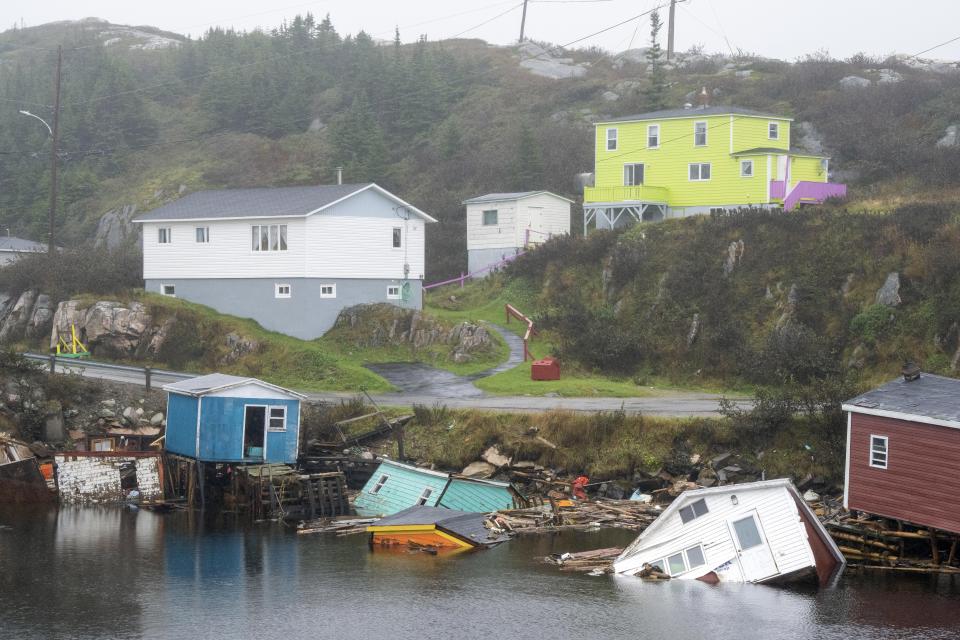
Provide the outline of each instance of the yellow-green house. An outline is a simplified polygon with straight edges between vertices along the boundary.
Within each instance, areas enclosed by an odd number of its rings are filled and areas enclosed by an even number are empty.
[[[596,228],[618,228],[636,221],[654,221],[740,207],[782,207],[789,210],[799,205],[845,195],[845,186],[828,183],[829,157],[790,150],[791,118],[742,108],[718,106],[667,110],[596,122],[594,186],[584,188],[584,232],[592,222]]]

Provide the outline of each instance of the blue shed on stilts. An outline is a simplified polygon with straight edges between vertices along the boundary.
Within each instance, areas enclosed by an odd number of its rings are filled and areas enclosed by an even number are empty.
[[[295,464],[298,456],[301,394],[256,379],[222,374],[209,374],[164,386],[168,394],[168,406],[165,451],[204,462],[261,464],[270,463]]]

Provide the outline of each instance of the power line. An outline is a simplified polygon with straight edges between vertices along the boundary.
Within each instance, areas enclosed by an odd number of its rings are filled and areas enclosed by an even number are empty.
[[[912,55],[904,59],[908,60],[914,58],[957,41],[960,40],[960,36],[956,36],[956,37]]]
[[[478,28],[479,28],[504,16],[519,8],[525,4],[523,1],[517,4],[512,6],[508,9],[496,15],[491,18],[471,27],[452,36],[446,39],[455,39]]]

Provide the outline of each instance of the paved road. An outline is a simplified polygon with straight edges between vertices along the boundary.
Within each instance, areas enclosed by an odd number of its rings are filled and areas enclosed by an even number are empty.
[[[664,391],[655,396],[626,398],[587,397],[575,398],[525,396],[495,396],[486,394],[470,384],[469,391],[458,382],[447,387],[441,386],[416,385],[413,378],[408,389],[374,396],[375,402],[388,406],[421,404],[426,405],[442,404],[452,408],[469,408],[495,411],[538,412],[553,410],[566,410],[582,412],[612,411],[622,409],[630,413],[677,417],[716,416],[721,395],[696,392]],[[88,361],[68,361],[58,360],[57,371],[63,373],[70,372],[88,377],[141,386],[145,383],[143,369],[102,364]],[[151,377],[154,389],[192,376],[191,374],[154,371]],[[336,401],[353,397],[356,393],[338,392],[306,392],[308,398],[319,401]],[[426,367],[424,374],[434,374],[437,370]]]

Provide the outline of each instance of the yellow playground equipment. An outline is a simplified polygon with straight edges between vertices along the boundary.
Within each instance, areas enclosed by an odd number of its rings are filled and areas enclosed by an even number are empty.
[[[56,355],[61,357],[72,358],[88,358],[90,354],[84,345],[77,336],[75,325],[71,324],[71,340],[69,344],[65,341],[63,336],[60,336],[56,349]]]

